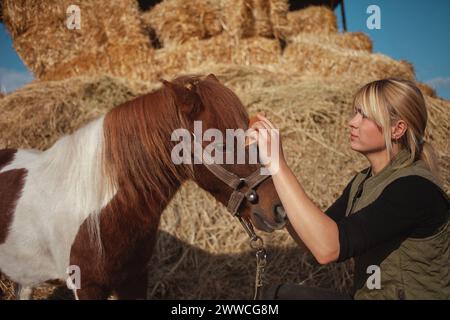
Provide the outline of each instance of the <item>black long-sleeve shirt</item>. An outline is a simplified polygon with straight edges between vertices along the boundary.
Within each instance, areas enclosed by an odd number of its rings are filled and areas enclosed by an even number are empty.
[[[436,185],[422,177],[413,175],[400,178],[388,185],[374,202],[358,211],[348,217],[345,216],[352,180],[346,187],[341,195],[326,212],[338,225],[340,247],[339,262],[352,257],[356,257],[373,251],[373,264],[379,264],[384,257],[397,248],[400,242],[408,237],[423,238],[433,235],[448,218],[450,204]]]

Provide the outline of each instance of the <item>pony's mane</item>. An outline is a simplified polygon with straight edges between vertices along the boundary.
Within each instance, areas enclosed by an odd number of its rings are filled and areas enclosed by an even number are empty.
[[[162,88],[153,92],[136,98],[116,107],[105,116],[104,127],[105,144],[103,161],[105,174],[119,192],[120,203],[140,203],[142,200],[149,204],[154,200],[161,202],[167,200],[168,194],[178,183],[192,175],[188,167],[175,165],[171,159],[171,151],[173,144],[170,138],[173,130],[187,126],[186,121],[178,110],[168,90]]]

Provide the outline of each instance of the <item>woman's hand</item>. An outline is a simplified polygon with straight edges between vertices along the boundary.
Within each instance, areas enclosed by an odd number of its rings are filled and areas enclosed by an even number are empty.
[[[258,121],[251,125],[251,128],[257,131],[256,137],[258,144],[261,162],[265,163],[269,162],[269,172],[272,176],[273,182],[283,206],[288,216],[289,222],[288,230],[296,241],[300,243],[303,242],[315,257],[319,263],[324,264],[337,260],[340,252],[339,231],[336,223],[316,206],[307,195],[297,178],[285,162],[281,144],[279,132],[271,122],[261,114],[257,114]],[[276,144],[279,162],[279,166],[273,166],[273,157],[266,151],[273,150],[274,143]],[[261,134],[265,131],[269,131],[273,134]],[[269,149],[266,145],[270,145]]]
[[[285,160],[281,142],[281,137],[278,130],[264,115],[257,113],[257,117],[258,121],[254,122],[249,129],[255,130],[254,136],[257,141],[258,145],[258,154],[260,162],[268,169],[270,174],[274,174],[278,172],[280,165],[284,164]]]

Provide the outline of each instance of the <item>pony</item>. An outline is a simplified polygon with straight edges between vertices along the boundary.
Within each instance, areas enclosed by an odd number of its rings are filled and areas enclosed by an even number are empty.
[[[0,150],[0,270],[9,278],[18,284],[18,297],[28,299],[33,287],[52,279],[68,279],[68,273],[79,271],[79,284],[72,287],[76,299],[106,299],[113,293],[120,299],[146,299],[147,264],[151,256],[157,237],[161,213],[183,183],[191,179],[226,207],[242,187],[240,183],[233,186],[205,164],[174,164],[170,155],[175,143],[170,136],[175,129],[184,128],[192,132],[195,121],[202,121],[204,128],[216,128],[222,132],[229,128],[248,129],[249,118],[244,106],[234,92],[222,84],[214,75],[205,76],[182,76],[170,81],[164,81],[160,88],[117,106],[73,133],[62,137],[47,150],[17,149]],[[253,187],[251,198],[233,202],[235,210],[243,220],[261,230],[268,232],[285,227],[286,217],[270,177],[259,181]],[[237,177],[247,177],[260,168],[261,164],[220,165],[219,172]]]

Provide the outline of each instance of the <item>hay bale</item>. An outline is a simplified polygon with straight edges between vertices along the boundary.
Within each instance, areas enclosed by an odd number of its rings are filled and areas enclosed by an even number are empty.
[[[338,31],[337,22],[336,17],[331,9],[325,6],[310,6],[304,9],[290,12],[287,15],[289,23],[290,29],[290,35],[294,36],[300,33],[310,33],[320,35],[324,34],[337,33]]]
[[[288,43],[303,43],[320,44],[332,47],[335,47],[343,49],[359,50],[368,52],[372,52],[373,48],[372,42],[368,35],[364,33],[360,32],[346,32],[344,33],[328,34],[318,35],[303,33],[290,38]]]
[[[154,30],[163,46],[177,45],[183,43],[192,38],[203,39],[211,37],[222,32],[222,26],[220,12],[220,2],[212,0],[193,0],[189,1],[181,0],[167,0],[158,4],[148,11],[142,14],[141,18],[145,26]]]
[[[336,46],[332,46],[311,42],[298,36],[295,43],[291,43],[285,48],[282,60],[285,70],[289,72],[293,72],[308,76],[334,77],[340,81],[344,78],[350,81],[356,81],[363,83],[378,79],[392,76],[414,80],[415,78],[414,72],[407,63],[400,61],[396,61],[382,54],[371,54],[363,51],[349,50],[343,49]]]
[[[212,38],[204,40],[200,40],[192,39],[183,44],[176,47],[165,48],[155,51],[155,63],[158,67],[157,72],[155,77],[174,76],[180,72],[184,72],[208,63],[215,64],[259,65],[265,65],[276,64],[279,60],[281,49],[278,41],[274,39],[269,39],[261,37],[256,37],[241,39],[230,38],[226,33]]]
[[[270,19],[273,31],[273,35],[277,38],[282,39],[286,39],[289,32],[289,22],[288,18],[289,6],[289,1],[285,0],[270,0]]]
[[[160,40],[166,45],[182,43],[191,38],[203,39],[221,32],[222,28],[234,38],[243,38],[256,36],[272,38],[286,39],[289,34],[296,34],[300,31],[295,28],[296,24],[301,24],[307,33],[312,27],[306,24],[323,23],[329,19],[328,24],[336,24],[334,14],[327,7],[315,7],[301,10],[300,14],[296,13],[289,13],[289,2],[285,0],[224,0],[208,3],[212,0],[194,0],[190,1],[170,0],[161,3],[141,16],[146,26],[155,30]],[[288,18],[288,13],[292,18],[293,24]],[[206,20],[207,16],[211,19]]]
[[[149,85],[147,84],[100,75],[95,77],[80,77],[62,81],[40,81],[29,84],[0,100],[0,148],[35,148],[43,150],[51,146],[61,135],[73,132],[82,125],[104,113],[111,108],[145,91]]]
[[[117,77],[125,77],[130,79],[141,80],[145,81],[154,79],[155,70],[155,62],[153,56],[153,50],[146,45],[132,44],[125,44],[121,46],[114,46],[108,45],[101,51],[88,51],[75,57],[71,60],[66,61],[53,68],[46,71],[40,78],[42,80],[62,80],[83,75],[90,76],[101,74],[107,74]]]
[[[289,5],[287,0],[221,0],[221,9],[223,14],[224,28],[228,34],[235,38],[243,38],[257,36],[271,38],[278,38],[285,39],[288,27],[287,13],[288,15]]]
[[[137,1],[131,0],[115,0],[106,2],[85,0],[78,2],[81,12],[81,30],[69,30],[66,25],[66,10],[73,2],[69,0],[52,0],[48,1],[40,0],[33,1],[19,0],[3,0],[3,6],[4,22],[13,39],[14,46],[22,60],[35,75],[38,79],[51,69],[65,62],[69,62],[86,53],[86,50],[102,53],[107,46],[133,46],[147,51],[150,46],[148,37],[144,32],[140,25]],[[124,60],[120,65],[127,64],[128,60]]]
[[[288,26],[287,18],[288,4],[287,0],[223,0],[219,1],[205,0],[193,0],[189,1],[173,0],[168,0],[157,5],[151,10],[142,14],[141,18],[146,27],[154,30],[163,46],[171,46],[184,43],[192,38],[205,39],[219,34],[224,30],[232,37],[236,39],[251,37],[255,36],[271,38],[283,38]]]
[[[346,44],[347,48],[357,50],[361,50],[369,52],[373,52],[373,45],[372,41],[368,35],[366,33],[362,32],[352,32],[350,33],[346,32],[342,34],[342,43]]]
[[[251,36],[255,34],[254,25],[254,20],[252,12],[252,0],[221,0],[221,8],[223,19],[223,28],[232,38],[238,39]]]
[[[252,13],[254,21],[254,35],[265,37],[269,37],[267,38],[273,37],[273,31],[270,17],[271,9],[271,1],[265,0],[253,0],[252,5]]]
[[[433,88],[426,84],[422,83],[417,83],[417,85],[421,91],[423,95],[426,95],[435,98],[437,97],[436,91]]]

